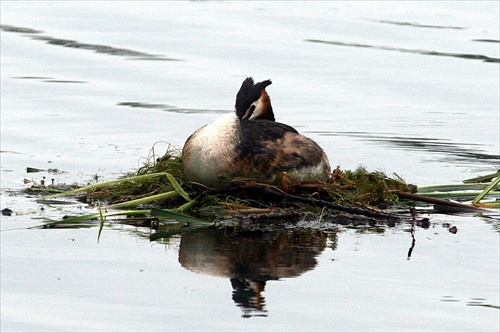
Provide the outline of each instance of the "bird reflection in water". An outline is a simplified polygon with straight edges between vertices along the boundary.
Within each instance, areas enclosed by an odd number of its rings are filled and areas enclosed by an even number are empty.
[[[296,231],[285,230],[273,231],[232,231],[220,230],[206,230],[195,233],[186,233],[182,235],[179,252],[179,262],[185,268],[193,272],[215,276],[229,278],[233,289],[232,298],[237,306],[241,308],[243,317],[267,316],[263,294],[267,281],[300,276],[305,272],[313,269],[317,263],[316,257],[326,248],[327,239],[333,237],[319,231],[306,230]]]

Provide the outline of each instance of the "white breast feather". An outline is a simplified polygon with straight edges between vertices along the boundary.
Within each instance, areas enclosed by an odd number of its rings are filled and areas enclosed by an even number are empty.
[[[192,148],[191,155],[186,171],[189,177],[192,181],[199,182],[209,186],[215,186],[221,182],[227,182],[227,169],[230,165],[234,156],[232,148],[237,139],[237,117],[233,112],[222,116],[213,122],[200,129],[191,139],[190,144]]]

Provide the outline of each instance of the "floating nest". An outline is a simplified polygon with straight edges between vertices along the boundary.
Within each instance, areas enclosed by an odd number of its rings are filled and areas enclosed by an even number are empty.
[[[395,193],[404,192],[415,192],[415,186],[408,184],[399,176],[389,177],[382,171],[368,171],[363,165],[353,171],[336,168],[332,173],[328,182],[313,182],[301,183],[290,177],[285,173],[281,174],[276,183],[268,184],[249,179],[235,179],[228,189],[211,189],[199,184],[190,182],[186,177],[179,149],[170,147],[161,157],[154,154],[153,150],[142,166],[136,172],[128,174],[125,178],[130,180],[84,192],[85,199],[89,201],[101,200],[112,207],[125,207],[128,202],[137,202],[143,199],[151,198],[153,200],[137,205],[142,208],[178,209],[186,204],[186,196],[193,204],[187,209],[181,209],[191,215],[211,220],[228,220],[235,217],[239,218],[244,217],[248,220],[277,220],[302,218],[306,216],[309,218],[330,215],[335,212],[377,218],[392,218],[391,214],[381,211],[386,209],[398,207],[399,196]],[[185,195],[167,195],[182,189]],[[162,194],[167,196],[163,199]]]
[[[445,209],[478,210],[473,206],[418,194],[416,185],[407,184],[399,175],[387,176],[383,171],[370,171],[361,166],[354,170],[343,170],[339,167],[333,170],[327,182],[299,182],[284,173],[280,175],[275,183],[269,184],[250,179],[234,179],[230,187],[225,189],[212,189],[189,181],[184,173],[180,149],[169,145],[165,154],[157,155],[154,148],[137,171],[130,173],[119,179],[63,191],[52,186],[44,186],[42,190],[49,190],[58,192],[42,199],[47,200],[62,196],[77,196],[79,200],[99,207],[99,214],[83,217],[75,217],[68,220],[46,224],[52,227],[59,223],[79,222],[93,218],[101,219],[101,228],[106,216],[125,215],[135,220],[143,218],[148,224],[153,219],[164,219],[175,220],[185,223],[185,228],[176,229],[175,233],[197,229],[201,226],[243,226],[249,229],[260,224],[269,225],[273,224],[303,226],[320,221],[322,227],[336,224],[358,226],[392,226],[405,220],[411,221],[416,225],[428,226],[427,222],[416,220],[414,206],[416,201],[431,203],[436,207],[447,207]],[[498,191],[499,173],[489,175],[497,178],[489,184],[473,184],[482,190],[487,186]],[[165,238],[173,232],[160,233]]]

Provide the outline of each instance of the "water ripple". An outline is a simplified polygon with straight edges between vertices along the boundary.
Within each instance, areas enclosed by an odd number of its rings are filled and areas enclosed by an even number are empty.
[[[143,102],[121,102],[116,105],[123,106],[127,106],[135,108],[155,109],[159,109],[162,111],[178,113],[210,113],[223,114],[231,112],[231,110],[204,109],[182,108],[175,106],[164,104],[155,104]]]
[[[150,60],[173,61],[179,61],[182,59],[171,58],[161,55],[149,54],[149,53],[122,48],[117,48],[112,46],[96,44],[82,43],[75,40],[55,38],[50,36],[38,35],[44,32],[38,30],[22,27],[17,27],[9,25],[0,25],[0,30],[8,32],[22,33],[30,35],[32,39],[44,41],[48,44],[78,49],[89,50],[99,53],[116,56],[122,56],[131,57],[138,60]]]
[[[490,39],[474,39],[471,41],[479,42],[494,43],[500,43],[500,40]]]
[[[442,157],[438,160],[445,162],[466,163],[472,163],[476,164],[479,162],[495,165],[500,168],[500,155],[489,154],[480,148],[481,144],[459,143],[455,143],[445,139],[418,137],[408,137],[393,135],[382,133],[354,132],[316,132],[317,134],[327,136],[341,136],[358,138],[362,140],[374,143],[381,143],[396,149],[401,149],[413,151],[422,151],[439,154]]]
[[[428,28],[441,29],[445,29],[462,30],[467,28],[457,26],[453,26],[433,25],[421,24],[417,23],[400,21],[384,20],[378,20],[366,19],[373,22],[375,22],[385,24],[389,24],[403,26],[407,26],[419,28]]]
[[[22,76],[18,77],[11,77],[14,79],[33,80],[40,80],[41,82],[54,83],[88,83],[87,81],[75,80],[67,80],[57,79],[50,77],[30,76]]]
[[[38,34],[43,33],[43,31],[32,29],[31,28],[19,27],[8,25],[0,25],[0,30],[8,32],[22,33],[31,34]]]
[[[454,53],[434,51],[425,50],[417,49],[409,49],[401,48],[379,45],[375,45],[356,43],[352,43],[337,41],[330,41],[315,39],[305,39],[306,42],[319,43],[332,45],[353,47],[374,49],[381,50],[394,51],[406,53],[420,54],[424,55],[441,56],[452,57],[466,59],[480,60],[485,62],[494,63],[500,63],[500,59],[478,54]]]

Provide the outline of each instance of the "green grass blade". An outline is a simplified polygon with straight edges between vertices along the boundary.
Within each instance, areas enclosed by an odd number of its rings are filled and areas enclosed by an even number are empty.
[[[496,179],[491,182],[488,187],[484,189],[484,191],[479,194],[472,202],[473,206],[475,204],[477,204],[496,186],[500,183],[500,174]]]
[[[151,209],[151,215],[159,217],[162,217],[176,220],[183,223],[187,223],[188,226],[181,228],[169,231],[156,233],[151,235],[150,238],[151,241],[162,238],[165,238],[181,233],[194,231],[211,227],[214,223],[204,220],[195,218],[191,216],[186,215],[177,213],[169,210],[155,209]],[[195,200],[188,202],[189,204]]]
[[[180,194],[176,191],[171,191],[167,192],[138,199],[128,201],[115,204],[106,207],[112,209],[116,208],[120,208],[134,206],[146,203],[153,201],[162,199],[166,199],[178,196]]]
[[[469,179],[463,181],[463,183],[477,183],[486,181],[500,176],[500,171],[495,173],[477,177]]]
[[[152,209],[151,211],[151,215],[159,217],[164,217],[172,219],[174,219],[180,222],[198,224],[211,225],[214,223],[204,220],[200,219],[190,216],[173,212],[173,211],[158,209]]]
[[[43,227],[47,225],[62,224],[69,223],[67,224],[85,222],[99,218],[101,217],[101,213],[94,213],[96,214],[91,214],[65,219],[57,221],[51,221],[42,225],[31,227],[27,229]],[[150,213],[150,210],[131,210],[127,211],[123,211],[113,212],[102,213],[103,217],[113,216],[128,215],[145,215]]]
[[[433,192],[440,192],[463,191],[478,190],[482,191],[489,185],[484,183],[469,183],[465,184],[451,184],[433,185],[417,186],[417,192],[424,195],[424,193]]]
[[[167,178],[170,182],[172,186],[182,197],[188,201],[192,201],[191,200],[189,196],[180,185],[177,181],[170,173],[166,173]]]
[[[416,194],[429,197],[444,198],[462,198],[465,200],[469,199],[472,200],[478,196],[483,191],[453,191],[451,192],[417,192]],[[500,192],[498,191],[490,191],[489,195],[494,196],[500,196]]]
[[[181,212],[189,210],[192,207],[196,204],[197,204],[198,201],[195,199],[196,200],[192,200],[178,207],[177,207],[176,211],[180,211]]]
[[[68,196],[73,195],[77,193],[91,190],[119,183],[131,181],[135,181],[147,178],[156,177],[161,176],[166,174],[164,171],[159,173],[155,173],[143,175],[124,178],[94,184],[84,187],[51,195],[41,198],[43,200],[50,199],[63,196]]]

